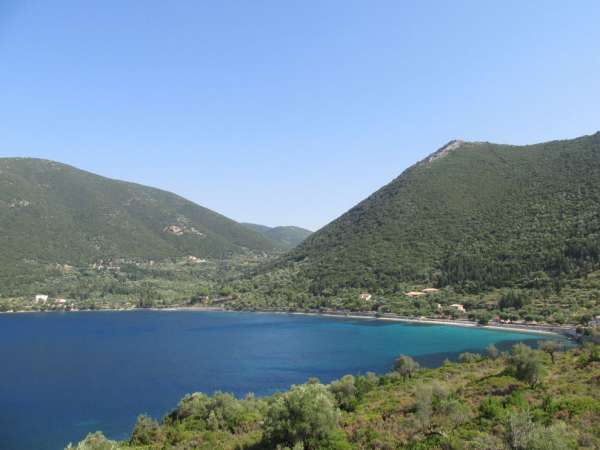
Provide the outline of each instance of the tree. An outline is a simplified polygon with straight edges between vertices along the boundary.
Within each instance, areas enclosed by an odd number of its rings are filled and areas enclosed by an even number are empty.
[[[596,362],[600,362],[600,345],[597,345],[593,343],[586,343],[584,347],[588,350],[588,356],[587,360],[588,364],[591,363]]]
[[[491,359],[496,359],[499,357],[500,353],[498,349],[494,344],[490,344],[486,349],[487,353]]]
[[[508,430],[507,440],[511,449],[516,450],[524,450],[528,449],[529,444],[532,438],[535,426],[532,420],[531,415],[527,409],[522,411],[517,411],[511,414],[508,418],[507,428]]]
[[[544,367],[538,352],[523,344],[519,343],[514,346],[509,359],[509,363],[514,373],[516,378],[526,382],[533,388],[540,382],[545,372]]]
[[[354,376],[350,375],[345,375],[342,379],[332,382],[329,387],[330,392],[334,395],[340,408],[346,411],[352,411],[355,409],[357,401],[357,389]]]
[[[139,289],[138,308],[150,308],[154,306],[155,301],[159,296],[156,290],[151,283],[147,282],[143,282]]]
[[[411,378],[414,373],[420,368],[419,363],[409,356],[405,355],[402,355],[398,358],[397,358],[394,364],[394,370],[403,376],[404,380]]]
[[[339,412],[336,406],[334,397],[324,385],[315,383],[294,386],[287,392],[276,397],[266,414],[264,425],[265,439],[272,449],[279,445],[293,447],[298,444],[302,445],[305,450],[315,450],[325,447],[325,443],[333,436],[336,429]]]
[[[539,349],[544,352],[549,354],[553,365],[555,362],[555,353],[559,351],[560,351],[561,347],[560,343],[558,341],[552,340],[545,340],[539,342]]]
[[[484,325],[488,325],[490,321],[492,318],[492,314],[486,311],[478,313],[475,315],[475,319],[476,319],[478,324],[484,326]]]
[[[134,445],[157,445],[162,439],[162,435],[160,427],[157,421],[146,415],[140,415],[137,420],[130,440],[130,443]]]
[[[232,295],[233,294],[233,290],[231,286],[222,286],[219,290],[219,295],[221,295],[223,297],[228,297]]]
[[[429,430],[434,424],[434,414],[444,414],[448,411],[455,408],[453,407],[457,405],[447,405],[448,397],[448,392],[445,386],[436,382],[426,384],[417,384],[414,395],[415,400],[414,409],[415,417],[418,427],[422,430]]]
[[[460,362],[465,363],[472,363],[480,361],[482,359],[481,355],[474,353],[468,352],[464,352],[459,355],[459,358]]]
[[[78,443],[76,447],[74,447],[70,443],[66,448],[66,450],[117,450],[118,446],[117,442],[109,440],[104,436],[102,432],[97,432],[93,433],[89,433],[84,440]]]
[[[547,427],[533,422],[531,414],[528,409],[512,412],[508,417],[507,430],[507,442],[510,448],[514,450],[561,450],[573,448],[577,448],[576,442],[572,437],[570,431],[564,423],[560,422],[551,425]]]
[[[510,290],[503,295],[500,300],[498,305],[501,310],[508,308],[520,309],[529,302],[529,298],[525,292],[516,290]]]

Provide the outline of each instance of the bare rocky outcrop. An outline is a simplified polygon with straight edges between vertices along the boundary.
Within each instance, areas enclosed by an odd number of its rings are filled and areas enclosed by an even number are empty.
[[[462,140],[453,140],[438,150],[428,157],[427,161],[432,162],[438,159],[442,158],[446,156],[451,152],[460,148],[466,142]]]

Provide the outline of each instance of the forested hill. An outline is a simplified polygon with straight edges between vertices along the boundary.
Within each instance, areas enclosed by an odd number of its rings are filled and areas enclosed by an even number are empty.
[[[2,158],[0,163],[0,263],[2,270],[29,261],[45,263],[82,264],[105,258],[162,258],[176,256],[219,257],[251,250],[261,252],[274,250],[274,244],[263,236],[221,215],[168,192],[131,183],[106,178],[52,161],[24,158]]]
[[[345,288],[357,288],[393,290],[404,282],[431,283],[440,286],[453,285],[476,291],[482,288],[518,285],[533,287],[570,275],[577,276],[598,267],[600,260],[600,133],[575,139],[523,146],[453,141],[403,173],[397,178],[308,239],[289,254],[281,266],[297,266],[301,278],[309,281],[312,294],[331,294]]]
[[[282,226],[270,227],[263,225],[248,223],[243,223],[243,225],[262,234],[274,242],[277,246],[283,250],[289,250],[297,246],[309,236],[313,233],[312,232],[304,228],[293,226]]]

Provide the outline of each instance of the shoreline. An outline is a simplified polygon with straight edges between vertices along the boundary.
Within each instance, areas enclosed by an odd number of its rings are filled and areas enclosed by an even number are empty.
[[[346,315],[333,313],[315,313],[291,312],[288,314],[301,315],[320,316],[324,317],[341,318],[369,320],[379,320],[393,322],[432,325],[452,326],[468,328],[477,328],[494,330],[499,331],[506,331],[547,335],[572,336],[566,332],[572,329],[557,330],[541,329],[532,326],[524,325],[506,326],[498,324],[488,325],[481,325],[475,322],[458,320],[427,318],[420,319],[397,316],[396,317],[384,316],[377,317],[373,316],[355,315],[350,314]],[[559,328],[549,325],[545,325],[544,328]]]
[[[368,313],[334,312],[336,311],[316,312],[273,310],[233,310],[220,307],[211,307],[175,306],[162,308],[155,307],[149,308],[130,308],[126,309],[116,308],[90,309],[79,309],[75,311],[60,310],[44,311],[2,311],[0,314],[53,313],[108,312],[132,312],[145,311],[168,312],[230,312],[295,315],[336,318],[358,320],[377,320],[402,323],[431,325],[454,326],[468,328],[479,328],[497,331],[516,332],[543,335],[551,335],[572,338],[576,338],[575,326],[539,325],[515,324],[499,324],[495,323],[483,325],[467,320],[439,319],[426,317],[418,318],[400,316],[389,313],[378,316]]]

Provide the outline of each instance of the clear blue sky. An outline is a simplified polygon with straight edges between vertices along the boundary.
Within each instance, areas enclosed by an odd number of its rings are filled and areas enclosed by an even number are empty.
[[[307,1],[250,1],[0,0],[0,156],[36,156],[60,161],[107,176],[134,181],[170,190],[237,220],[319,228],[401,173],[404,169],[453,138],[521,144],[594,133],[600,125],[600,1]]]

